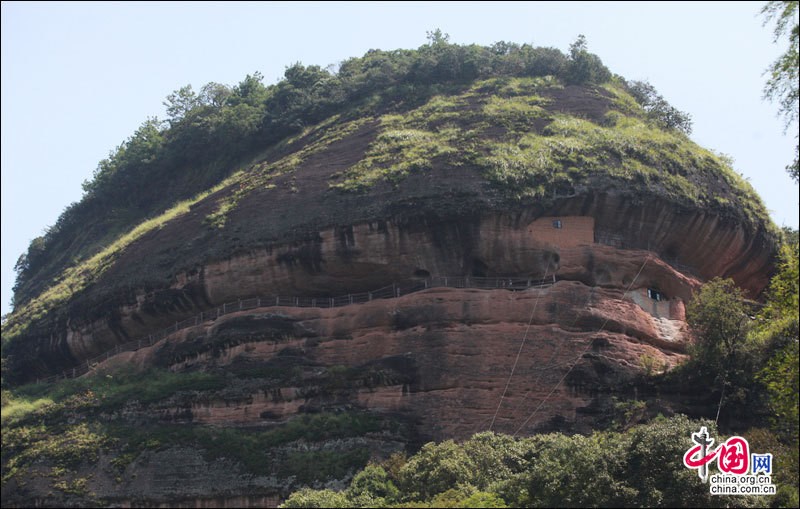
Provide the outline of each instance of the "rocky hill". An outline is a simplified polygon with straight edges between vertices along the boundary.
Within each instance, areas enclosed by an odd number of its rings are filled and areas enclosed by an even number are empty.
[[[14,385],[73,370],[91,373],[50,387],[26,386],[29,394],[47,400],[4,432],[4,505],[34,500],[45,505],[97,503],[195,505],[275,503],[298,485],[338,482],[367,462],[433,439],[464,438],[483,430],[527,434],[550,430],[585,432],[617,419],[621,401],[646,399],[652,411],[693,413],[703,397],[678,392],[656,394],[641,382],[641,373],[667,370],[684,360],[689,340],[684,307],[701,283],[717,276],[731,277],[754,298],[764,289],[773,270],[777,236],[757,195],[718,156],[695,145],[681,130],[660,125],[621,78],[576,81],[560,76],[500,75],[458,83],[416,102],[341,111],[282,140],[262,145],[216,185],[109,240],[72,245],[77,262],[52,261],[25,279],[15,311],[3,326],[4,377]],[[152,337],[171,325],[175,332]]]

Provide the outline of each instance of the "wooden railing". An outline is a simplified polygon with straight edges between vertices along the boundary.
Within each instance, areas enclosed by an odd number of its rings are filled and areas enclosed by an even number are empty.
[[[214,309],[200,312],[196,316],[177,322],[171,326],[157,332],[138,339],[117,345],[112,349],[88,360],[78,366],[47,378],[37,379],[36,383],[51,383],[61,379],[78,377],[90,371],[98,364],[121,352],[134,351],[151,346],[177,331],[209,321],[230,313],[259,308],[272,307],[330,308],[366,303],[374,300],[395,298],[432,288],[458,288],[524,290],[533,287],[551,286],[556,280],[552,275],[547,280],[539,279],[513,277],[497,278],[462,276],[452,277],[436,276],[402,285],[394,284],[373,291],[346,295],[337,297],[311,297],[259,296],[226,303]]]

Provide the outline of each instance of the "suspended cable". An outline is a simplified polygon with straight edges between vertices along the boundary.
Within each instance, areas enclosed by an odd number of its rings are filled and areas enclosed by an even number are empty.
[[[501,395],[499,402],[492,419],[489,429],[491,431],[495,422],[503,401],[508,389],[517,365],[533,320],[537,306],[541,297],[542,291],[540,291],[534,303],[530,317],[513,365],[503,392]],[[546,280],[550,266],[549,262],[542,281]]]
[[[538,412],[541,408],[564,381],[571,371],[577,365],[592,343],[590,340],[580,354],[576,360],[570,367],[548,394],[536,408],[533,412],[514,433],[512,436],[516,436]],[[621,302],[627,293],[629,292],[640,275],[650,258],[650,252],[648,254],[636,275],[620,299]],[[607,316],[599,330],[594,333],[595,335],[602,331],[610,319]]]

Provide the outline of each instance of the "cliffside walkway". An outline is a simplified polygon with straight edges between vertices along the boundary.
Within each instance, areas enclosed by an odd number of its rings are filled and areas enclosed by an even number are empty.
[[[76,367],[46,378],[37,379],[35,383],[52,383],[58,380],[78,377],[90,371],[98,364],[122,352],[134,351],[151,346],[180,330],[199,325],[207,321],[216,319],[224,315],[247,310],[270,307],[331,308],[367,303],[373,300],[398,298],[405,295],[433,288],[468,288],[488,290],[502,289],[515,291],[552,286],[556,277],[540,279],[533,278],[503,277],[436,276],[406,284],[393,284],[373,291],[346,295],[337,297],[311,297],[261,296],[233,301],[178,322],[160,331],[135,340],[124,343],[88,360]]]

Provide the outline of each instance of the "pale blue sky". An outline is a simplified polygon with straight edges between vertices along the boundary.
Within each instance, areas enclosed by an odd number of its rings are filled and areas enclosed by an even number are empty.
[[[8,313],[14,276],[12,267],[29,242],[53,222],[68,204],[81,198],[81,182],[90,177],[98,162],[150,116],[164,116],[163,98],[186,83],[198,89],[209,80],[234,85],[254,70],[262,72],[268,85],[278,80],[286,66],[296,62],[326,66],[371,49],[416,48],[426,42],[426,31],[438,28],[451,35],[451,42],[489,44],[501,40],[567,49],[578,34],[585,34],[590,47],[612,71],[629,79],[648,79],[673,105],[694,115],[694,141],[734,157],[736,169],[752,181],[778,225],[798,226],[798,188],[783,171],[793,154],[794,137],[785,134],[774,104],[762,101],[763,71],[783,49],[772,42],[772,27],[763,27],[758,12],[763,2],[623,2],[571,2],[323,3],[132,3],[2,2],[2,313]]]

